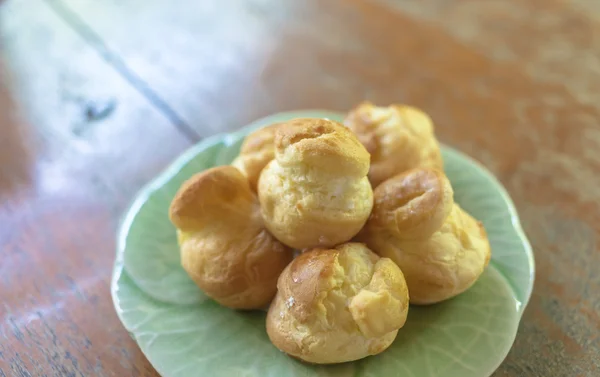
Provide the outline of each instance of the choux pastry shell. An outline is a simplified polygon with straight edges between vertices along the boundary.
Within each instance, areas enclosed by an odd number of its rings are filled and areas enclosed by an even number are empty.
[[[453,200],[453,193],[450,183],[444,173],[436,169],[416,168],[396,176],[380,184],[374,191],[375,203],[371,217],[357,238],[382,257],[390,258],[400,267],[406,279],[410,294],[411,304],[432,304],[451,298],[463,292],[473,285],[488,264],[491,256],[490,245],[483,225],[459,207]]]
[[[275,150],[274,144],[275,132],[281,123],[275,123],[261,128],[249,134],[244,140],[241,146],[239,156],[231,164],[238,168],[248,179],[252,190],[256,192],[259,176],[265,166],[274,158]]]
[[[269,304],[276,292],[277,280],[281,272],[292,259],[292,251],[274,238],[264,227],[257,198],[250,188],[248,181],[234,166],[221,166],[209,169],[192,177],[182,185],[170,205],[169,215],[172,223],[176,226],[180,248],[182,266],[195,283],[210,297],[222,305],[237,309],[255,309],[262,308]]]
[[[265,225],[276,238],[288,246],[299,249],[318,247],[328,247],[348,241],[357,234],[364,225],[371,211],[373,203],[372,189],[367,178],[369,166],[369,154],[350,130],[338,123],[324,119],[303,118],[293,120],[279,126],[275,134],[275,157],[262,171],[258,185],[258,193]]]
[[[382,352],[390,346],[406,320],[409,306],[409,295],[404,277],[397,265],[387,258],[380,258],[361,243],[346,243],[331,249],[315,249],[302,253],[282,273],[278,282],[278,292],[269,309],[267,317],[267,333],[273,344],[285,353],[308,362],[321,364],[338,363],[359,359]]]
[[[378,107],[369,102],[363,102],[349,112],[343,123],[356,134],[358,138],[371,155],[371,162],[369,177],[371,184],[375,187],[385,180],[412,168],[419,167],[429,167],[443,169],[443,164],[439,144],[435,137],[433,123],[429,116],[417,108],[403,105],[393,105],[386,107]]]

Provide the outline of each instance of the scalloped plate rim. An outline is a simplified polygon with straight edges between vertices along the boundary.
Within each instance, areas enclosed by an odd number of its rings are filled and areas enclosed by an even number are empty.
[[[245,134],[252,130],[273,122],[277,118],[289,116],[300,117],[301,115],[314,117],[318,114],[322,117],[332,116],[339,117],[341,113],[334,111],[322,109],[306,109],[304,110],[288,111],[276,113],[260,118],[235,131],[218,133],[199,141],[182,152],[168,165],[137,192],[118,224],[116,251],[115,261],[113,267],[110,285],[111,298],[118,318],[137,343],[136,338],[125,325],[125,322],[120,309],[119,298],[117,294],[119,279],[123,273],[128,274],[123,262],[126,245],[126,237],[140,209],[154,191],[162,186],[176,175],[186,163],[190,162],[199,152],[213,145],[221,143],[228,147],[241,134]],[[535,261],[532,247],[522,227],[516,207],[507,190],[493,174],[480,162],[466,154],[448,145],[440,143],[442,148],[477,167],[479,173],[491,182],[505,204],[511,218],[511,225],[527,256],[529,267],[529,282],[524,299],[518,311],[518,322],[522,319],[524,311],[530,301],[535,280]],[[492,266],[507,282],[508,280],[501,271]],[[499,366],[507,355],[503,355],[498,364]],[[509,284],[515,295],[514,288]]]

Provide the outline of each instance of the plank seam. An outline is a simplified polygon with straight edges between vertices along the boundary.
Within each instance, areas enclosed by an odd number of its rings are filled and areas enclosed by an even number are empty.
[[[51,9],[79,35],[119,74],[128,82],[141,94],[175,126],[177,130],[194,143],[202,139],[202,136],[178,115],[176,111],[164,100],[140,77],[131,69],[127,65],[125,61],[118,56],[118,54],[111,50],[99,34],[94,31],[82,18],[59,0],[45,0]]]

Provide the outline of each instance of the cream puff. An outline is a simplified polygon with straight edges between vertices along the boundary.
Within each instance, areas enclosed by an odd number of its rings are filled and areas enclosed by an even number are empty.
[[[364,225],[371,211],[373,204],[373,193],[367,177],[369,166],[369,154],[352,132],[337,122],[324,119],[310,118],[293,119],[279,126],[275,133],[275,158],[262,170],[258,185],[258,194],[265,225],[276,238],[288,246],[299,249],[318,247],[328,247],[348,241],[357,234]]]
[[[274,158],[275,151],[274,142],[275,132],[281,123],[276,123],[259,129],[249,134],[244,140],[241,146],[240,153],[236,159],[231,164],[238,168],[248,179],[252,190],[256,192],[256,188],[260,174],[265,166]]]
[[[443,165],[439,144],[434,134],[434,127],[431,118],[419,109],[403,105],[393,105],[386,107],[378,107],[369,102],[363,102],[348,113],[344,121],[345,126],[352,130],[371,155],[371,162],[369,176],[370,183],[375,187],[385,180],[412,168],[419,167],[428,167],[442,169]]]
[[[491,257],[490,243],[482,223],[476,220],[454,203],[452,187],[446,176],[440,170],[425,168],[415,168],[382,182],[374,191],[375,203],[371,217],[357,238],[382,257],[390,258],[401,268],[406,279],[412,304],[432,304],[454,297],[471,287],[483,272]]]
[[[300,254],[282,273],[278,282],[278,292],[269,309],[266,326],[269,338],[276,347],[289,355],[311,363],[325,364],[346,362],[381,353],[390,346],[405,323],[409,307],[409,295],[402,271],[389,258],[380,258],[361,243],[346,243],[331,249],[313,249]]]
[[[258,201],[247,180],[237,168],[230,166],[222,166],[209,169],[193,176],[183,184],[172,201],[169,210],[170,219],[177,229],[182,266],[194,282],[210,297],[224,306],[237,309],[255,309],[262,308],[269,304],[276,292],[277,279],[282,271],[293,258],[292,251],[274,238],[264,226]]]

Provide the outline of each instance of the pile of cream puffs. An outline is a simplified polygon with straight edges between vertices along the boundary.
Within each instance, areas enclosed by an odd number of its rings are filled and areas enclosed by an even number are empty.
[[[342,124],[328,119],[302,118],[267,126],[248,135],[244,141],[239,155],[231,165],[214,167],[193,176],[183,184],[172,201],[169,216],[177,231],[182,267],[203,292],[221,305],[234,309],[267,309],[266,330],[274,346],[293,357],[312,363],[325,364],[346,362],[381,353],[390,346],[405,323],[410,305],[436,304],[460,294],[474,284],[489,263],[491,250],[484,227],[454,202],[452,186],[443,171],[443,162],[431,119],[417,108],[399,105],[379,107],[365,101],[349,112]]]

